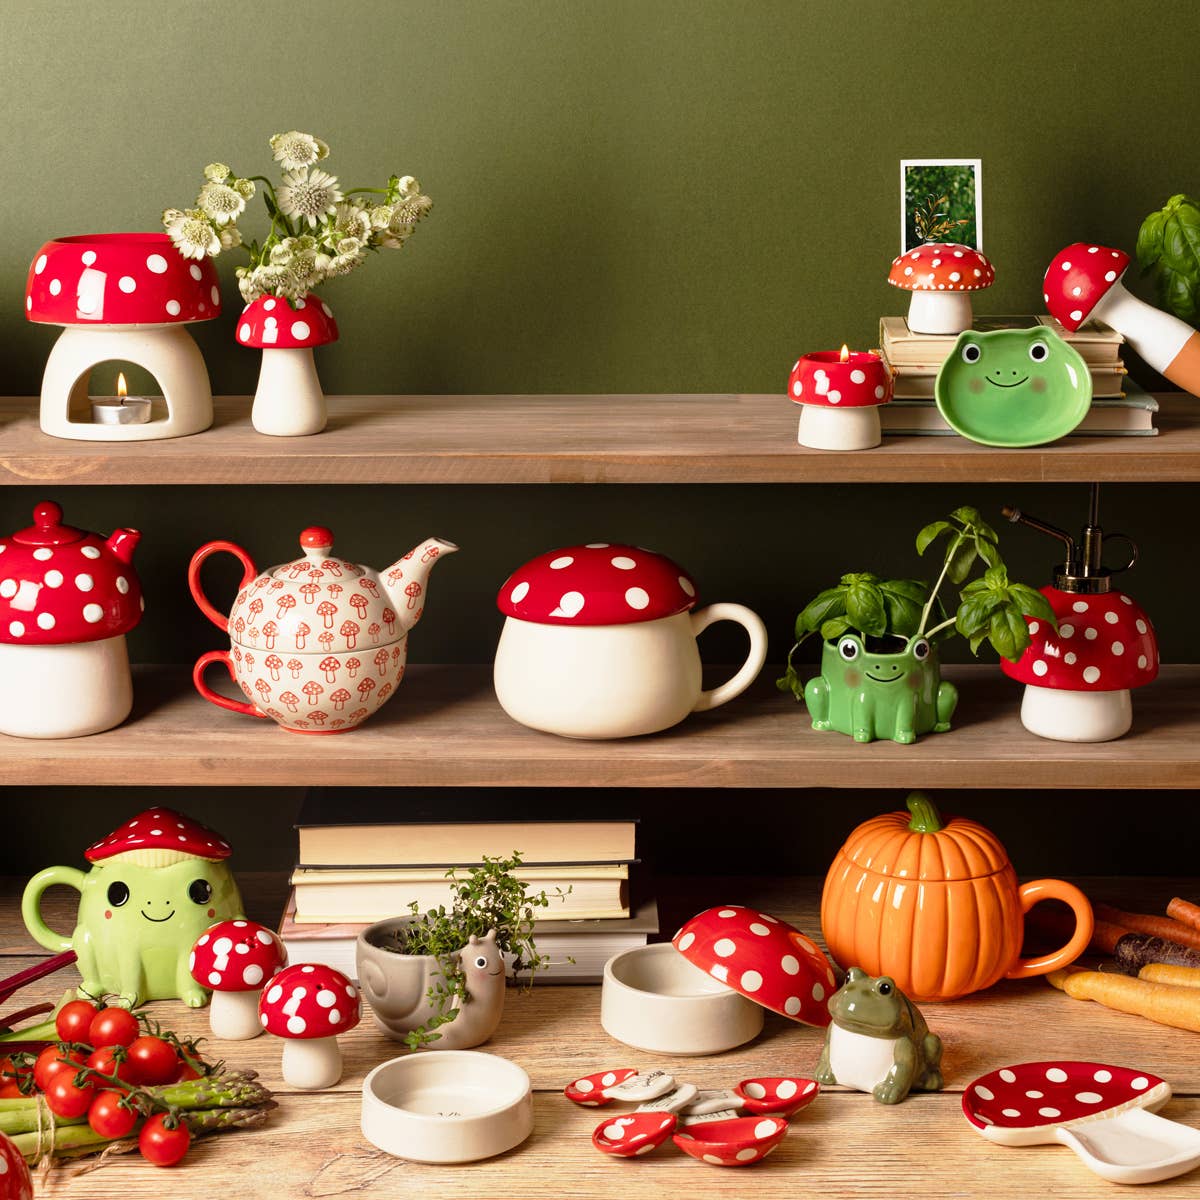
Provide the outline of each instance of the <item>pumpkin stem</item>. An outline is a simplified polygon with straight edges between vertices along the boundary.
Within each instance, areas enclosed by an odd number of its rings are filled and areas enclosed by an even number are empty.
[[[906,798],[906,806],[912,815],[908,827],[910,831],[917,833],[936,833],[943,829],[944,825],[938,810],[930,796],[926,792],[914,791]]]

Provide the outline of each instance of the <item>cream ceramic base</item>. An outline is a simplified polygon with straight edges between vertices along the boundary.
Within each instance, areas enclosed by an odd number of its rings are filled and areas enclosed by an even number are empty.
[[[957,334],[971,327],[973,322],[972,304],[969,293],[914,291],[911,295],[907,323],[911,332],[921,334],[937,334],[942,335]]]
[[[119,725],[128,715],[132,706],[132,684],[125,637],[121,635],[94,642],[43,646],[0,643],[0,733],[29,738],[71,738],[96,733]]]
[[[1059,690],[1027,685],[1023,696],[1020,714],[1022,723],[1030,732],[1047,739],[1077,742],[1101,742],[1121,737],[1130,729],[1132,722],[1132,707],[1130,691],[1079,692]]]
[[[214,991],[211,996],[209,1017],[211,1031],[214,1037],[223,1040],[250,1040],[264,1033],[259,1017],[258,1007],[261,988],[237,992],[226,992]]]
[[[311,348],[263,349],[259,378],[251,412],[252,425],[261,434],[286,437],[311,435],[321,432],[327,423],[326,403],[316,370]]]
[[[434,1051],[392,1060],[373,1069],[363,1081],[361,1127],[366,1140],[388,1153],[420,1163],[461,1163],[487,1158],[513,1149],[527,1138],[534,1128],[531,1084],[525,1071],[506,1059],[479,1051]]]
[[[868,449],[879,445],[881,441],[881,428],[878,406],[872,406],[841,409],[819,405],[802,404],[797,439],[799,444],[816,449],[839,451],[850,451]]]
[[[281,1070],[283,1080],[294,1087],[304,1090],[321,1090],[332,1086],[340,1080],[342,1073],[342,1056],[335,1037],[326,1038],[292,1039],[284,1041]]]
[[[199,433],[211,426],[213,418],[211,387],[201,352],[185,328],[176,325],[160,327],[65,327],[48,357],[43,379],[40,410],[41,430],[49,435],[70,440],[121,441],[168,439]],[[107,425],[93,423],[88,383],[94,365],[113,360],[133,362],[153,375],[162,390],[164,413],[143,424]]]

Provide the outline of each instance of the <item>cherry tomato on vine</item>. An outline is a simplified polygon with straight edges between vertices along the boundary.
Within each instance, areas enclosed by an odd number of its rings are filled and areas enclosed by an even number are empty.
[[[163,1039],[152,1035],[141,1035],[128,1046],[128,1059],[133,1071],[133,1078],[139,1083],[149,1086],[161,1085],[173,1081],[179,1069],[179,1060],[173,1046]]]
[[[74,1081],[74,1074],[65,1070],[60,1070],[50,1080],[45,1092],[46,1105],[58,1116],[66,1118],[83,1116],[88,1111],[94,1095],[94,1085],[89,1081],[78,1087]]]
[[[190,1132],[182,1122],[173,1128],[166,1127],[166,1114],[158,1114],[148,1119],[140,1132],[138,1141],[140,1152],[147,1161],[157,1166],[172,1166],[181,1161],[186,1154],[191,1140]]]
[[[96,1094],[88,1110],[88,1125],[101,1137],[113,1139],[124,1137],[132,1130],[138,1119],[137,1112],[120,1104],[123,1094],[115,1090],[107,1089]]]
[[[134,1084],[138,1081],[134,1067],[127,1059],[121,1048],[114,1046],[107,1046],[93,1051],[86,1059],[86,1065],[107,1076],[115,1076],[125,1083]]]
[[[67,1003],[60,1009],[55,1018],[55,1026],[59,1039],[64,1042],[87,1042],[92,1045],[89,1039],[89,1029],[97,1011],[97,1006],[91,1001],[84,999],[76,999]]]
[[[106,1006],[98,1011],[91,1021],[88,1036],[84,1040],[96,1048],[117,1045],[129,1046],[139,1035],[141,1027],[136,1017],[126,1009],[114,1006]]]
[[[71,1078],[85,1063],[85,1054],[78,1050],[67,1050],[58,1045],[46,1046],[38,1055],[33,1070],[34,1081],[37,1087],[44,1092],[55,1074],[69,1069]]]
[[[189,1064],[185,1062],[181,1062],[181,1069],[173,1082],[181,1082],[194,1080],[202,1078],[202,1074]]]
[[[20,1086],[21,1082],[26,1081],[32,1072],[28,1068],[20,1069],[14,1064],[11,1057],[0,1058],[0,1098],[17,1098],[23,1095]]]

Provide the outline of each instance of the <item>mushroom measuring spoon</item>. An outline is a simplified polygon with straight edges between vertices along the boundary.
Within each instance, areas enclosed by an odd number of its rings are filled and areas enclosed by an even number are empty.
[[[1200,1131],[1154,1115],[1171,1097],[1170,1085],[1156,1075],[1096,1062],[1049,1061],[1011,1065],[982,1076],[965,1089],[962,1102],[965,1118],[985,1139],[1008,1147],[1059,1143],[1069,1146],[1092,1171],[1111,1182],[1128,1184],[1151,1183],[1175,1177],[1200,1166]]]

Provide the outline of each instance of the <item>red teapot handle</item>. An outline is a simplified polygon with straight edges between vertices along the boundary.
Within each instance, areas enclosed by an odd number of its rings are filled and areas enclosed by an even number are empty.
[[[214,553],[225,552],[232,554],[243,564],[244,569],[238,590],[244,588],[257,577],[257,569],[248,554],[240,547],[228,541],[215,541],[202,546],[192,557],[188,571],[188,585],[193,598],[204,615],[223,632],[228,632],[228,615],[220,612],[214,608],[203,591],[200,579],[200,570],[205,560]]]

